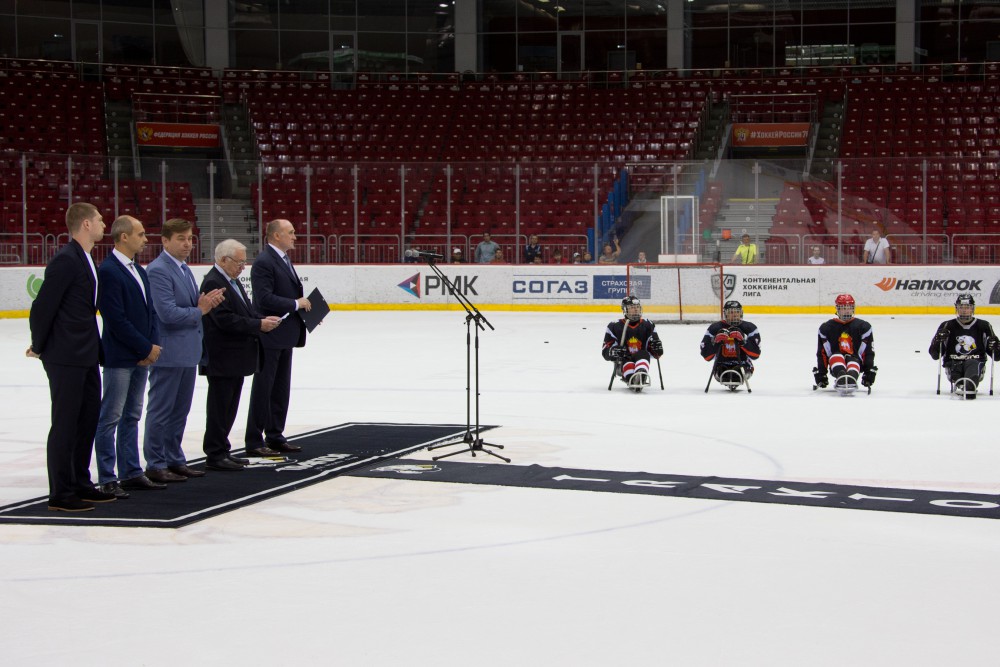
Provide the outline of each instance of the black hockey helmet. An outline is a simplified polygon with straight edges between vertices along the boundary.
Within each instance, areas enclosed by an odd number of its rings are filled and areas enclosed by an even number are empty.
[[[723,319],[728,325],[733,326],[739,325],[742,322],[743,312],[742,306],[740,302],[735,300],[729,300],[724,303],[723,308]]]
[[[974,319],[975,309],[975,301],[972,293],[960,293],[955,300],[955,308],[958,321],[963,324],[968,324]]]
[[[621,305],[622,312],[626,319],[633,323],[639,322],[642,317],[642,306],[640,301],[637,297],[630,295],[623,299]]]

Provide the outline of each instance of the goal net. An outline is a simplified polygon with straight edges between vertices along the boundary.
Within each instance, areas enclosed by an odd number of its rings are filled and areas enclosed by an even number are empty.
[[[643,306],[644,316],[657,323],[709,323],[721,319],[727,278],[723,272],[723,265],[716,263],[645,263],[647,264],[627,264],[627,277],[630,294],[639,298]]]

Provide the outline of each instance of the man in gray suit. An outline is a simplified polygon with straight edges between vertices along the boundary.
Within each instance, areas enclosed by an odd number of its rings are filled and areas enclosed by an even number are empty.
[[[146,477],[157,483],[181,482],[190,477],[200,477],[206,473],[188,467],[181,444],[192,400],[198,365],[202,355],[202,317],[224,300],[224,288],[199,294],[197,284],[185,261],[190,255],[194,240],[191,223],[177,218],[165,222],[162,232],[163,252],[147,266],[154,308],[158,318],[162,352],[150,371],[148,402],[144,440],[144,456],[146,460]]]

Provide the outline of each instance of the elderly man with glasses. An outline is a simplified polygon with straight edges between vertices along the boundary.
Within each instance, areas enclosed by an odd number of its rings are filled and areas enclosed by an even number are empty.
[[[239,277],[247,263],[246,246],[233,239],[226,239],[218,244],[215,250],[215,264],[202,281],[201,291],[207,293],[216,289],[225,289],[225,301],[203,317],[205,353],[199,368],[201,374],[207,376],[208,384],[205,431],[203,445],[208,470],[233,472],[243,470],[249,459],[232,457],[229,435],[237,414],[244,378],[255,373],[259,369],[261,356],[260,337],[275,329],[282,321],[276,316],[266,317],[257,312],[239,281]]]

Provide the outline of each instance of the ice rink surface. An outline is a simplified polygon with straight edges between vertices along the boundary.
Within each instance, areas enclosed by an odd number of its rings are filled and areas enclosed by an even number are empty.
[[[0,627],[5,665],[128,664],[521,665],[736,664],[889,665],[996,664],[1000,650],[997,603],[1000,593],[1000,520],[600,493],[341,477],[177,530],[131,528],[0,526],[2,555]],[[481,422],[502,426],[487,434],[516,464],[1000,494],[1000,447],[996,435],[1000,394],[968,403],[935,393],[937,366],[925,352],[941,316],[873,317],[879,374],[873,393],[844,398],[812,389],[816,331],[824,316],[753,316],[764,342],[751,393],[704,389],[710,367],[697,353],[704,326],[658,326],[666,348],[662,369],[665,386],[634,395],[619,384],[606,391],[611,366],[598,353],[608,314],[487,312],[496,330],[481,334]],[[295,356],[289,435],[350,421],[465,423],[465,327],[462,312],[334,312]],[[50,417],[47,385],[41,365],[22,356],[28,341],[27,320],[2,320],[0,342],[7,369],[0,387],[5,408],[0,439],[0,503],[11,503],[47,493],[43,445]],[[200,377],[184,443],[190,458],[201,457],[206,384]],[[240,447],[250,382],[232,439]],[[483,461],[463,454],[452,461]]]

